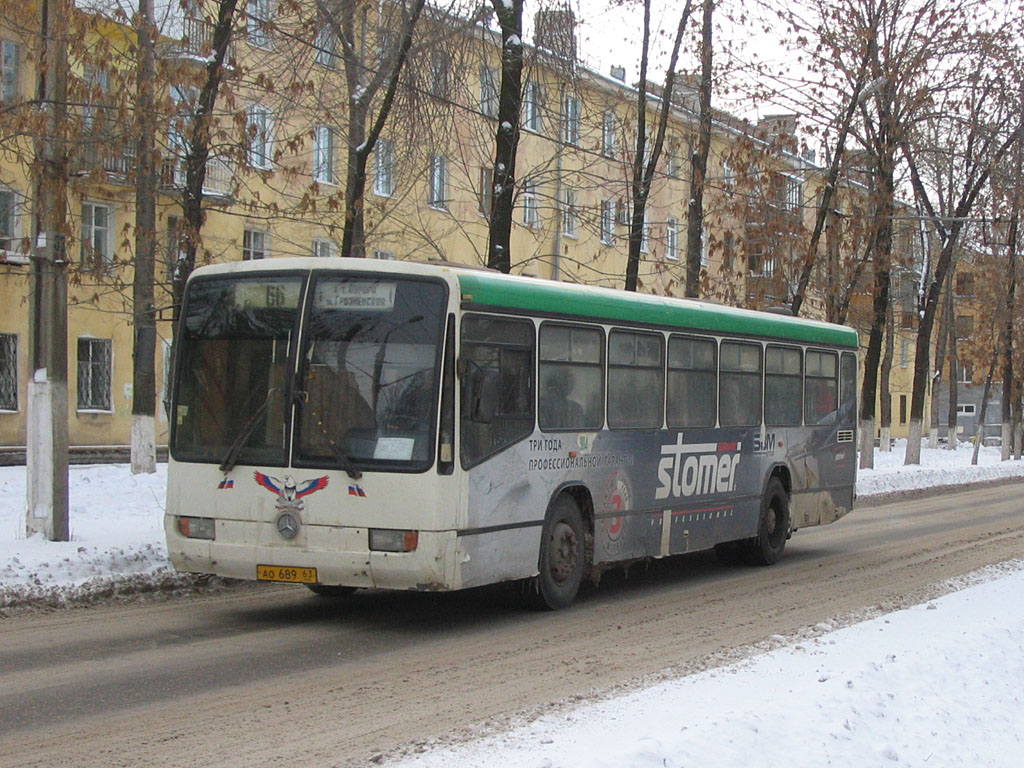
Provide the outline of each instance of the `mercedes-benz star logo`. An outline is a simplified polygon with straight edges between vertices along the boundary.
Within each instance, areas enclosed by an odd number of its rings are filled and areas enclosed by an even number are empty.
[[[299,521],[293,514],[286,512],[278,516],[276,524],[279,534],[284,538],[289,540],[294,539],[298,532],[299,526]]]

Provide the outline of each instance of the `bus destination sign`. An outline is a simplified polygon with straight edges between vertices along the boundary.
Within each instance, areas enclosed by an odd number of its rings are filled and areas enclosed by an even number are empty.
[[[315,305],[316,309],[327,310],[341,309],[367,311],[390,311],[394,309],[395,301],[396,283],[358,281],[332,282],[318,284]]]

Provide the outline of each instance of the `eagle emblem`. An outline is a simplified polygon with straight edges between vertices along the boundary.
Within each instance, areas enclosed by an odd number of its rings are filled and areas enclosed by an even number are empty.
[[[303,498],[327,487],[328,483],[327,476],[297,482],[288,474],[282,480],[255,470],[254,477],[257,484],[277,495],[276,507],[279,512],[290,511],[301,511],[304,505]]]

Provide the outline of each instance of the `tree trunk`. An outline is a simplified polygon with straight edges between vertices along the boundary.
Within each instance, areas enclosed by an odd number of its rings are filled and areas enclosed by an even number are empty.
[[[949,351],[949,392],[947,414],[947,449],[956,450],[958,442],[957,432],[958,412],[958,386],[959,382],[958,371],[959,367],[957,341],[957,332],[953,307],[951,291],[947,285],[947,317],[950,324]]]
[[[1002,385],[1001,413],[1002,429],[1001,460],[1005,461],[1010,458],[1012,446],[1012,394],[1014,387],[1014,368],[1013,364],[1016,279],[1017,244],[1020,196],[1015,194],[1008,235],[1008,247],[1009,255],[1008,262],[1009,282],[1004,307],[1004,322],[1001,329]],[[1021,171],[1018,165],[1018,179]]]
[[[156,233],[156,176],[154,90],[155,84],[154,30],[152,0],[139,0],[137,33],[139,57],[135,114],[138,133],[136,183],[135,260],[133,291],[134,328],[131,449],[131,470],[133,474],[156,472],[155,429],[156,394],[155,382],[156,328],[154,294],[154,273]]]
[[[874,434],[874,424],[878,387],[878,378],[882,345],[889,304],[892,227],[892,217],[894,209],[894,183],[893,154],[891,150],[885,150],[876,160],[878,172],[878,183],[875,192],[877,196],[877,233],[874,243],[874,255],[875,275],[872,308],[872,319],[865,359],[861,401],[861,423],[870,422],[872,427],[870,438],[873,444]],[[862,452],[861,459],[861,468],[873,467],[873,452],[869,456]]]
[[[691,182],[688,209],[685,296],[695,298],[700,296],[700,275],[703,237],[703,201],[707,170],[707,161],[711,144],[712,122],[711,100],[712,92],[713,18],[714,0],[703,0],[703,10],[701,50],[701,77],[699,85],[699,126],[698,143],[691,162]]]
[[[980,448],[984,440],[984,426],[987,407],[990,396],[995,369],[999,358],[999,351],[997,350],[993,355],[987,372],[978,420],[978,424],[972,457],[972,465],[977,465]]]
[[[893,360],[895,327],[894,318],[894,310],[890,302],[887,314],[884,348],[881,364],[880,381],[880,427],[879,450],[886,452],[891,451],[891,441],[892,400],[890,380],[891,370]]]
[[[493,173],[493,189],[488,248],[488,267],[508,274],[511,269],[510,241],[514,209],[516,181],[516,167],[521,118],[523,55],[522,28],[523,0],[492,0],[502,37],[501,73]]]
[[[931,379],[931,389],[929,443],[929,449],[936,449],[938,445],[939,415],[938,406],[938,395],[941,390],[941,384],[943,377],[942,372],[945,361],[948,340],[951,329],[948,315],[944,311],[939,318],[938,338],[936,356],[935,372]]]

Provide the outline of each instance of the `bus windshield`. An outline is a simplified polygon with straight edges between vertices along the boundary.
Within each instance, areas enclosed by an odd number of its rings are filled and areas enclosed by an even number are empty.
[[[286,461],[290,346],[295,337],[304,280],[300,274],[238,278],[195,280],[187,292],[177,354],[178,385],[176,394],[172,451],[178,460],[215,461],[228,467],[243,458],[250,462],[282,466]]]
[[[443,283],[404,278],[376,276],[320,275],[310,291],[310,308],[301,355],[295,464],[417,471],[425,470],[431,463],[446,293]]]

